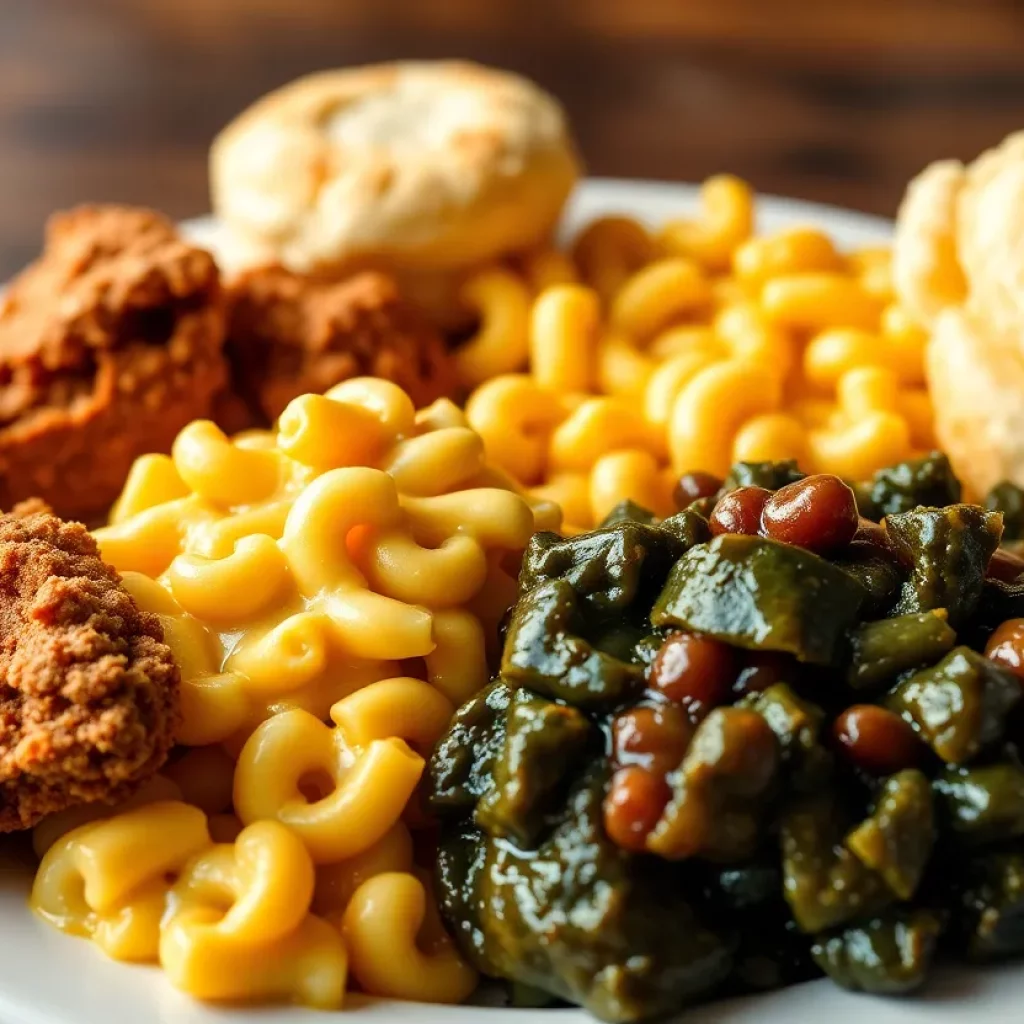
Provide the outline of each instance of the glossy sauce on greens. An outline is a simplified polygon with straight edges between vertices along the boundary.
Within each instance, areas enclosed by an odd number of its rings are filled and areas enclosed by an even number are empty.
[[[960,503],[960,487],[944,458],[934,455],[885,470],[853,490],[835,477],[803,477],[793,463],[738,464],[725,482],[689,474],[676,487],[681,512],[662,521],[631,504],[618,507],[600,529],[569,539],[539,533],[526,552],[498,675],[488,690],[461,708],[432,761],[432,804],[441,822],[438,886],[447,923],[467,956],[485,972],[584,1006],[607,1021],[640,1021],[718,996],[786,985],[824,973],[847,988],[884,994],[910,991],[924,983],[937,950],[976,961],[1024,954],[1024,767],[1020,761],[1024,585],[1003,567],[1001,512]]]

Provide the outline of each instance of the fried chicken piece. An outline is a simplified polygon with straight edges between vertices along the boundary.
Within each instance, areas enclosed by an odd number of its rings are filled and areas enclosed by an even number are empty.
[[[346,379],[366,375],[384,377],[400,385],[420,407],[450,392],[455,380],[445,344],[436,329],[402,296],[392,278],[376,272],[364,272],[343,281],[329,281],[301,276],[278,267],[266,267],[245,272],[228,287],[228,351],[236,391],[262,419],[275,420],[291,399],[309,392],[319,393]]]
[[[179,673],[155,616],[141,612],[122,586],[117,572],[100,559],[97,544],[81,524],[63,522],[51,514],[30,512],[22,518],[0,515],[0,705],[0,832],[29,828],[47,814],[90,801],[119,801],[160,768],[168,754],[178,722]]]
[[[117,496],[135,456],[152,451],[168,451],[178,431],[192,419],[209,415],[214,395],[225,386],[228,371],[223,355],[225,312],[217,268],[210,254],[183,241],[166,218],[147,210],[116,206],[82,207],[50,219],[43,256],[16,278],[0,307],[0,508],[34,495],[48,501],[61,515],[89,520],[103,514]]]

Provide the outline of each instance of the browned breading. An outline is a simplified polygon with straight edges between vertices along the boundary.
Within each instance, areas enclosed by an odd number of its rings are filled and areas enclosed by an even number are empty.
[[[82,207],[50,219],[43,256],[16,278],[0,307],[0,508],[34,495],[41,497],[63,515],[87,519],[103,513],[118,494],[134,458],[144,452],[168,450],[178,431],[192,419],[209,415],[214,395],[226,385],[227,368],[222,354],[225,320],[218,270],[210,254],[181,240],[171,222],[155,212],[119,206]]]
[[[123,587],[116,571],[101,561],[96,542],[80,524],[63,522],[50,514],[36,513],[20,517],[0,515],[0,740],[0,832],[28,828],[48,813],[86,802],[122,799],[164,763],[178,722],[179,673],[155,616],[140,611]]]
[[[402,386],[419,407],[451,391],[455,379],[446,346],[436,329],[402,297],[390,276],[368,271],[342,281],[316,280],[273,267],[252,270],[240,276],[228,289],[228,355],[231,362],[235,390],[263,419],[274,420],[294,397],[309,392],[319,393],[350,377],[368,375],[386,378]]]
[[[14,505],[9,514],[13,517],[19,519],[26,518],[31,515],[40,513],[44,514],[53,515],[54,511],[48,503],[37,497],[31,497]]]

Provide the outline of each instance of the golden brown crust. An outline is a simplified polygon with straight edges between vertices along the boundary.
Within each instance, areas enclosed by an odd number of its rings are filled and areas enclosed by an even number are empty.
[[[451,392],[455,380],[446,347],[438,332],[400,295],[392,278],[370,271],[343,281],[316,280],[275,267],[247,271],[228,288],[228,355],[232,365],[235,389],[262,417],[274,420],[294,397],[309,392],[319,393],[352,376],[372,375],[395,381],[421,406]]]
[[[66,523],[43,512],[24,516],[0,515],[0,584],[5,599],[0,604],[0,832],[28,828],[47,814],[82,803],[123,798],[161,766],[167,756],[178,721],[179,674],[155,616],[140,611],[121,584],[117,572],[101,561],[96,542],[80,524]]]
[[[50,219],[44,254],[13,282],[0,311],[0,508],[37,495],[64,515],[89,519],[103,513],[119,492],[134,457],[145,452],[168,450],[177,432],[190,420],[209,414],[213,397],[226,383],[226,366],[223,358],[224,312],[217,267],[209,254],[181,240],[169,220],[151,211],[117,206],[82,207]]]

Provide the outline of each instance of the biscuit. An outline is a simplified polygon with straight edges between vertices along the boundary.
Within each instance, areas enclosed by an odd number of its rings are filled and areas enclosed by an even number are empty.
[[[227,233],[221,257],[230,270],[275,261],[296,272],[345,272],[367,268],[386,269],[402,276],[445,275],[534,245],[549,237],[579,173],[579,163],[560,104],[538,87],[515,75],[461,62],[405,62],[331,71],[304,77],[262,98],[223,130],[212,145],[210,163],[213,206]]]
[[[1003,478],[1024,486],[1024,244],[1024,133],[1017,133],[967,166],[953,160],[932,164],[910,184],[898,215],[893,255],[894,284],[900,303],[931,332],[926,368],[938,439],[970,492],[977,498]]]

